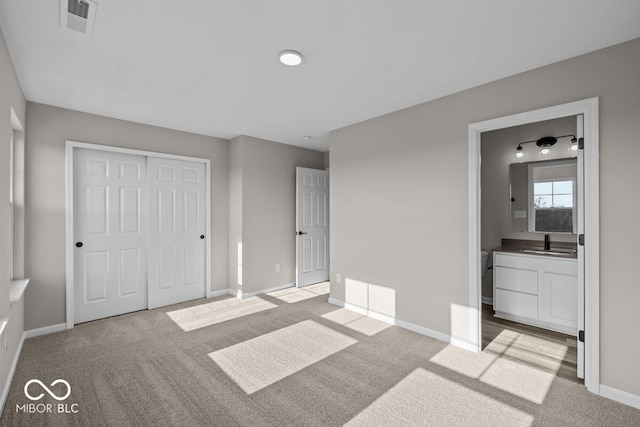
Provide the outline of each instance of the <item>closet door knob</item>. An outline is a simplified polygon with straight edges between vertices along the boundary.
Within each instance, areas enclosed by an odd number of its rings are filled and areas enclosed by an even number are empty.
[[[206,237],[204,235],[200,235],[200,239],[204,239]]]
[[[77,242],[75,245],[76,247],[81,248],[83,245],[83,243],[81,242]]]

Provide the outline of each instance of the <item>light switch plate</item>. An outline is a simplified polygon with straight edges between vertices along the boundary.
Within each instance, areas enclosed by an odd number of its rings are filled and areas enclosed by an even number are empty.
[[[523,218],[527,218],[527,211],[525,210],[515,210],[514,213],[514,218],[519,218],[517,219]]]

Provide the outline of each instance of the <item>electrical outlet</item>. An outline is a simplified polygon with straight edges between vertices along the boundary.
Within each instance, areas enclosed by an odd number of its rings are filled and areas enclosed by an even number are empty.
[[[337,273],[336,276],[336,281],[337,283],[341,283],[342,281],[342,275],[339,273]]]
[[[275,266],[275,272],[280,272],[281,268],[281,267],[279,263],[276,263]]]

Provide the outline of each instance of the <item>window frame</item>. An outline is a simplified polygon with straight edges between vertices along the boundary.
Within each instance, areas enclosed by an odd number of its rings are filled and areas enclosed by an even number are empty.
[[[15,236],[14,238],[15,230],[14,220],[15,202],[15,154],[14,156],[15,149],[15,141],[14,143],[15,134],[14,129],[10,127],[9,132],[9,279],[14,280],[14,248]]]

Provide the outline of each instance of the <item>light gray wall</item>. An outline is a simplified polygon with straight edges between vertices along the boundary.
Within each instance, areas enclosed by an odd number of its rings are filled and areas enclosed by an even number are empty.
[[[510,226],[510,218],[509,165],[513,163],[537,161],[541,160],[535,143],[523,145],[525,156],[521,159],[515,158],[515,149],[519,142],[536,140],[544,136],[558,136],[576,133],[576,116],[512,127],[483,133],[481,139],[481,246],[483,250],[489,251],[501,245],[502,238],[514,239],[543,240],[544,235],[540,233],[518,232],[512,232]],[[571,157],[570,153],[564,149],[560,149],[560,144],[566,144],[567,138],[558,142],[553,148],[551,154],[544,159],[553,159]],[[488,270],[483,280],[482,296],[492,298],[492,270]],[[576,235],[554,234],[550,237],[555,241],[576,242]],[[492,265],[492,256],[490,252],[488,265]]]
[[[21,125],[25,125],[26,102],[13,67],[3,35],[0,32],[0,319],[8,318],[7,328],[0,338],[0,342],[4,343],[4,336],[7,335],[8,349],[0,348],[0,394],[4,387],[20,341],[24,331],[23,321],[24,305],[22,300],[10,307],[10,238],[11,228],[9,194],[10,184],[10,144],[9,134],[12,127],[11,120],[12,108]],[[23,260],[24,253],[16,253],[15,258]],[[16,225],[21,223],[21,214],[17,214]],[[15,246],[21,249],[21,241]],[[18,232],[16,238],[21,238]],[[20,274],[20,270],[15,273]]]
[[[26,262],[26,271],[32,280],[26,292],[25,323],[27,330],[65,322],[65,141],[69,140],[204,158],[211,160],[212,272],[211,290],[227,289],[229,277],[228,271],[229,159],[229,144],[226,140],[160,128],[29,102],[27,106],[26,195],[26,248],[28,255]]]
[[[323,168],[326,170],[330,168],[330,155],[329,151],[323,153]]]
[[[229,179],[230,188],[229,193],[230,208],[229,217],[229,277],[230,283],[229,288],[235,291],[241,290],[242,272],[242,232],[243,214],[242,205],[243,159],[242,155],[243,145],[243,140],[241,136],[230,140]]]
[[[231,168],[233,177],[231,181],[237,192],[237,183],[241,182],[241,201],[236,200],[236,193],[231,196],[233,201],[232,208],[240,206],[241,216],[235,211],[231,215],[230,229],[234,231],[234,237],[230,242],[230,255],[231,269],[238,267],[238,243],[242,243],[242,293],[249,293],[294,283],[295,279],[295,186],[297,166],[319,169],[323,169],[324,159],[323,153],[311,150],[241,135],[231,141]],[[281,269],[279,273],[275,271],[275,263],[280,263]],[[238,227],[237,221],[241,221],[241,231],[237,233]],[[237,279],[238,273],[231,272],[231,277]],[[234,176],[240,171],[241,177]]]
[[[601,383],[640,396],[640,370],[636,367],[640,349],[636,326],[640,323],[640,288],[637,284],[637,242],[640,238],[640,223],[637,218],[640,207],[640,192],[627,191],[640,181],[640,145],[637,140],[640,133],[640,43],[640,39],[527,72],[332,132],[330,138],[332,193],[331,198],[331,296],[339,300],[356,295],[361,286],[354,286],[353,295],[345,294],[345,277],[370,285],[374,292],[387,294],[397,318],[443,333],[465,339],[465,313],[468,301],[468,125],[477,122],[596,96],[600,96],[600,108],[601,332]],[[336,273],[342,273],[343,284],[336,283]]]

